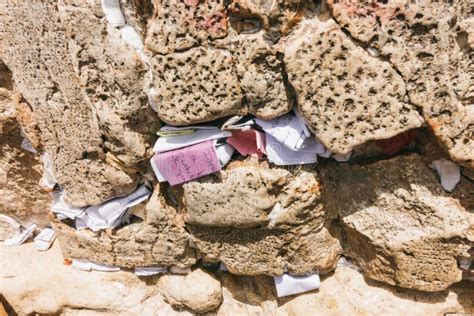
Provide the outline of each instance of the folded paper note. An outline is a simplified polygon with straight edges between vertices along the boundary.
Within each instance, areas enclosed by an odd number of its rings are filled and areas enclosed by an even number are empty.
[[[448,192],[452,192],[460,181],[460,167],[454,163],[450,161],[445,159],[440,159],[442,160],[437,160],[433,162],[429,167],[433,169],[438,173],[442,187]]]
[[[49,228],[45,228],[34,238],[34,242],[36,249],[40,251],[44,251],[48,250],[54,241],[55,239],[55,234],[53,229]]]
[[[215,148],[216,148],[216,151],[217,157],[221,166],[221,168],[228,164],[234,152],[234,148],[228,144],[227,143],[223,143],[221,144],[217,144]]]
[[[278,297],[281,297],[293,295],[317,289],[320,287],[320,279],[318,274],[309,275],[303,276],[293,276],[286,273],[280,276],[275,276],[274,279]]]
[[[8,246],[19,245],[23,243],[29,239],[33,234],[37,226],[36,224],[33,224],[27,228],[22,228],[19,234],[18,234],[13,237],[4,240],[4,245]]]
[[[21,143],[21,147],[26,150],[32,153],[36,154],[37,152],[36,150],[29,140],[25,137],[24,137]]]
[[[286,114],[284,115],[268,121],[256,119],[257,124],[262,127],[266,134],[271,136],[286,147],[291,150],[296,151],[303,147],[305,139],[307,138],[306,134],[307,130],[306,127],[296,115],[290,114]]]
[[[94,271],[109,272],[113,272],[121,270],[119,269],[121,268],[109,265],[101,264],[90,262],[85,260],[73,259],[72,262],[72,267],[73,267],[79,270],[87,271],[96,270]]]
[[[128,209],[143,202],[151,195],[151,191],[144,185],[141,185],[131,194],[127,196],[113,199],[102,204],[85,208],[85,214],[76,218],[76,228],[81,229],[87,227],[94,231],[110,228],[113,229],[124,223],[122,222],[129,217]]]
[[[51,211],[57,215],[58,219],[62,220],[67,218],[72,219],[76,219],[74,218],[81,217],[84,213],[84,208],[73,207],[68,205],[64,200],[64,194],[61,190],[61,192],[52,192],[51,195],[53,202],[51,206]]]
[[[216,153],[215,145],[215,141],[209,140],[187,147],[162,153],[158,153],[152,158],[156,168],[161,176],[172,185],[180,184],[221,170],[221,166]]]
[[[317,162],[317,154],[325,152],[325,148],[314,138],[307,138],[304,143],[303,147],[297,151],[291,150],[284,146],[276,139],[272,135],[266,134],[266,151],[269,161],[277,165],[289,165],[308,164]]]
[[[43,165],[43,174],[41,179],[40,180],[40,186],[46,190],[49,191],[53,190],[57,182],[55,177],[54,174],[53,169],[52,162],[48,154],[49,153],[44,153],[42,157]]]
[[[152,266],[148,267],[136,267],[135,270],[135,274],[138,276],[150,276],[162,273],[166,273],[167,272],[167,268],[160,267],[156,266]]]
[[[237,123],[244,118],[242,116],[236,115],[238,116],[234,116],[229,119],[222,125],[221,129],[224,130],[230,130],[228,131],[237,130],[242,130],[240,131],[248,130],[251,128],[254,123],[255,122],[251,119],[240,123]]]
[[[109,24],[114,27],[119,27],[125,25],[125,19],[122,13],[120,6],[120,1],[118,0],[101,0],[102,8],[107,20],[108,24]]]
[[[242,131],[238,130],[233,131],[231,137],[227,139],[227,143],[233,146],[241,155],[245,156],[249,155],[262,159],[265,153],[265,138],[262,132],[252,129]]]
[[[215,140],[225,138],[232,136],[230,132],[226,131],[222,131],[215,127],[210,128],[202,129],[197,129],[192,133],[188,135],[182,135],[170,137],[159,137],[154,146],[154,152],[159,153],[170,151],[186,147],[200,143],[210,140]],[[164,130],[169,132],[169,129]]]

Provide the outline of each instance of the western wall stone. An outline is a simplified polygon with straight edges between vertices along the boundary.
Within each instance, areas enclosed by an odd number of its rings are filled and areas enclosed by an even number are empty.
[[[138,177],[115,168],[105,162],[105,150],[102,135],[92,102],[85,92],[85,88],[74,68],[74,64],[70,54],[66,30],[61,22],[57,4],[53,2],[36,2],[32,3],[7,1],[0,4],[0,22],[3,26],[0,31],[1,38],[0,53],[5,63],[12,72],[14,81],[18,90],[34,111],[41,134],[42,144],[52,159],[56,178],[65,189],[67,202],[76,206],[98,204],[113,197],[128,194],[135,188],[138,182]]]
[[[371,56],[363,49],[350,40],[332,19],[323,22],[316,19],[303,21],[286,42],[284,59],[290,84],[294,87],[300,112],[308,125],[323,145],[335,153],[346,154],[356,146],[372,140],[389,138],[407,130],[421,126],[423,121],[412,105],[407,102],[405,84],[402,78],[388,63]]]
[[[473,7],[471,1],[414,2],[409,0],[381,2],[370,5],[368,1],[339,1],[329,0],[329,4],[333,15],[340,25],[348,31],[350,35],[367,46],[375,48],[397,69],[406,84],[407,93],[411,102],[420,108],[426,121],[439,140],[448,151],[453,160],[470,168],[474,168],[474,126],[473,91],[474,73],[472,62],[473,47],[472,42]]]
[[[189,247],[189,235],[184,228],[184,224],[174,208],[169,205],[159,187],[156,186],[153,194],[148,202],[144,211],[145,217],[143,221],[134,220],[129,224],[112,231],[103,231],[95,233],[90,230],[77,230],[66,223],[62,222],[51,216],[53,227],[61,244],[61,249],[65,258],[85,259],[93,262],[129,268],[148,266],[177,267],[188,267],[196,262],[194,250]]]
[[[35,154],[24,149],[21,145],[24,138],[22,135],[24,128],[20,123],[18,118],[20,115],[24,118],[26,115],[18,107],[19,104],[12,99],[14,93],[14,89],[11,74],[3,63],[0,60],[0,197],[0,213],[12,217],[17,220],[23,225],[28,226],[35,223],[40,227],[45,227],[49,222],[47,215],[49,207],[49,194],[43,190],[38,183],[41,177],[42,169],[39,157],[39,154]],[[1,225],[0,232],[1,239],[8,237],[11,231],[8,225]],[[28,127],[34,129],[32,125]]]
[[[467,212],[456,199],[449,197],[440,186],[433,172],[423,163],[418,155],[408,155],[364,165],[356,165],[342,164],[329,166],[321,171],[329,213],[337,212],[342,226],[343,236],[342,245],[348,255],[356,260],[367,277],[393,285],[424,291],[440,291],[461,280],[461,271],[458,266],[457,259],[469,257],[469,250],[474,247],[474,214]]]
[[[164,300],[173,306],[180,308],[184,307],[196,313],[204,313],[214,310],[222,304],[222,294],[221,283],[215,279],[213,275],[201,269],[197,269],[186,275],[165,275],[160,278],[157,283],[158,290],[163,296]]]
[[[333,270],[341,250],[338,240],[331,234],[330,218],[326,216],[320,196],[319,182],[315,172],[300,170],[291,172],[282,168],[268,168],[265,162],[261,164],[252,160],[248,160],[229,165],[225,171],[184,185],[182,189],[181,208],[195,247],[204,260],[211,262],[222,261],[231,273],[247,275],[280,275],[286,271],[295,274],[305,274],[317,271],[326,272]]]

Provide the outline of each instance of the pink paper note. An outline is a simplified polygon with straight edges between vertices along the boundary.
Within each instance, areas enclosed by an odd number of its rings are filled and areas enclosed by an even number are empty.
[[[171,185],[176,185],[222,170],[215,149],[215,141],[211,140],[187,147],[162,153],[155,154],[153,158],[158,169],[161,174]]]
[[[232,131],[232,136],[227,139],[227,143],[231,145],[239,151],[239,153],[245,156],[249,155],[262,159],[265,153],[265,141],[263,133],[253,129],[242,131]]]

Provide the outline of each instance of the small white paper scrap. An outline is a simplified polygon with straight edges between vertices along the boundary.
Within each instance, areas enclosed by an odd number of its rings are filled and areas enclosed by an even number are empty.
[[[209,127],[205,129],[201,128],[196,130],[192,134],[169,137],[159,137],[155,144],[153,149],[155,153],[159,153],[173,150],[189,146],[210,140],[215,140],[229,137],[232,135],[231,132],[226,131],[222,131],[216,127]],[[161,130],[174,130],[172,129],[166,129],[162,128]],[[186,127],[189,129],[190,127]],[[194,129],[196,128],[192,127]]]
[[[445,159],[433,161],[430,167],[438,173],[442,186],[446,191],[451,192],[455,189],[456,185],[460,182],[460,167],[454,163],[450,161]]]
[[[305,292],[320,288],[320,279],[318,274],[309,275],[303,276],[293,276],[286,273],[280,276],[275,276],[274,279],[278,297],[288,296]]]
[[[284,146],[275,138],[269,134],[265,134],[266,142],[266,151],[269,161],[277,165],[297,165],[302,164],[317,163],[317,154],[325,152],[325,148],[313,138],[307,138],[304,143],[303,147],[296,151],[291,150]]]
[[[54,175],[53,169],[52,162],[47,152],[42,156],[43,166],[43,174],[41,179],[40,180],[40,186],[47,190],[51,190],[54,189],[55,185],[56,185],[57,181]]]
[[[255,120],[258,125],[264,130],[267,135],[270,135],[279,142],[292,151],[296,151],[300,149],[304,146],[304,142],[307,137],[305,133],[307,132],[307,128],[296,115],[290,114],[286,114],[284,115],[268,121],[257,119]]]
[[[70,206],[64,201],[64,192],[63,191],[59,192],[52,192],[51,195],[53,202],[51,206],[51,211],[56,214],[59,219],[63,219],[67,218],[72,219],[83,216],[84,212],[84,208],[81,208]]]
[[[151,191],[146,186],[142,184],[131,194],[127,196],[113,199],[102,204],[98,205],[90,206],[85,209],[85,214],[76,218],[76,228],[81,229],[87,227],[94,231],[110,228],[112,229],[118,226],[130,215],[127,211],[131,207],[139,204],[146,200],[151,195]]]
[[[151,266],[147,267],[136,267],[135,270],[135,274],[138,276],[149,276],[167,272],[167,268],[160,267],[156,266]]]
[[[26,150],[32,153],[36,154],[37,152],[36,150],[29,140],[25,137],[24,137],[21,143],[21,147]]]
[[[125,25],[125,19],[122,13],[120,6],[120,1],[118,0],[101,0],[102,8],[105,15],[108,23],[112,26],[115,27],[119,27]]]
[[[109,265],[94,263],[86,260],[74,259],[72,261],[72,267],[79,270],[87,271],[96,270],[94,271],[109,272],[113,272],[118,271],[121,269],[118,267]]]
[[[45,228],[34,238],[34,242],[36,249],[40,251],[44,251],[48,250],[51,246],[55,239],[55,234],[53,229],[49,228]]]
[[[33,234],[37,226],[36,224],[32,224],[31,226],[27,228],[21,229],[21,232],[17,235],[13,237],[9,238],[4,241],[4,245],[8,246],[19,245],[23,243],[30,238]]]

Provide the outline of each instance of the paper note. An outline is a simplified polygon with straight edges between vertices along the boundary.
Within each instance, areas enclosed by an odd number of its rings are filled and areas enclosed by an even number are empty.
[[[236,115],[238,116],[234,116],[229,119],[222,125],[221,129],[230,131],[235,130],[242,130],[240,131],[248,130],[251,128],[254,123],[255,122],[251,119],[240,123],[237,123],[244,118],[242,116]]]
[[[54,241],[55,239],[55,234],[53,229],[49,228],[45,228],[34,238],[34,242],[36,249],[40,251],[44,251],[48,250]]]
[[[274,279],[278,297],[283,297],[298,294],[320,288],[320,279],[318,274],[309,275],[305,276],[292,276],[286,273],[280,276],[275,276]]]
[[[25,137],[22,141],[21,143],[21,147],[26,150],[32,153],[36,154],[37,152],[36,150],[29,140]]]
[[[51,206],[51,211],[56,214],[59,219],[61,220],[66,218],[73,219],[77,217],[81,217],[84,213],[84,208],[69,206],[64,200],[64,192],[52,192],[51,195],[53,202]]]
[[[121,36],[125,43],[126,43],[132,47],[144,62],[148,64],[149,62],[149,58],[144,52],[144,46],[139,35],[133,26],[129,25],[124,25],[124,26],[120,28]]]
[[[265,131],[266,135],[270,135],[286,147],[291,150],[296,151],[303,147],[305,139],[307,138],[303,126],[305,126],[297,116],[292,114],[286,114],[277,118],[267,121],[259,119],[256,119],[256,123]]]
[[[118,271],[121,269],[118,267],[109,265],[94,263],[89,261],[77,259],[73,259],[72,262],[72,267],[79,270],[87,271],[96,270],[94,271],[109,272],[113,272]]]
[[[182,135],[170,137],[159,137],[154,146],[154,152],[159,153],[170,151],[186,147],[210,140],[215,140],[229,137],[233,134],[227,131],[222,131],[215,127],[211,127],[213,128],[199,129],[195,130],[192,134],[186,135]],[[171,129],[164,129],[167,130],[169,131]]]
[[[90,206],[85,209],[85,214],[76,218],[76,228],[81,229],[87,227],[94,231],[110,228],[113,229],[122,224],[123,222],[130,214],[127,213],[128,209],[146,200],[151,195],[151,191],[144,185],[141,185],[131,194],[127,196],[113,199],[102,204],[94,206]]]
[[[49,153],[44,153],[42,157],[43,165],[43,174],[39,184],[42,187],[46,190],[49,191],[53,190],[57,182],[55,177],[54,175],[52,162],[48,154]]]
[[[150,276],[162,273],[166,273],[167,272],[167,268],[160,267],[156,266],[152,266],[148,267],[136,267],[135,270],[135,274],[138,276]]]
[[[232,132],[232,136],[227,139],[227,143],[233,146],[241,155],[245,156],[249,155],[262,159],[265,153],[265,138],[262,132],[252,129],[247,130],[243,131],[236,130]]]
[[[460,167],[454,163],[450,161],[445,159],[440,159],[442,160],[437,160],[433,162],[429,167],[433,169],[438,173],[442,187],[448,192],[452,192],[460,181]]]
[[[120,1],[118,0],[101,0],[102,8],[107,20],[108,24],[114,27],[119,27],[125,25],[125,19],[122,13],[120,6]]]
[[[36,224],[32,224],[30,227],[26,228],[22,228],[19,234],[13,237],[4,240],[4,245],[8,246],[19,245],[23,243],[30,238],[33,234],[37,226]]]
[[[313,138],[307,138],[304,143],[304,146],[300,150],[296,151],[291,150],[284,146],[276,139],[271,135],[267,134],[265,135],[266,141],[266,151],[269,161],[277,165],[293,165],[315,163],[317,162],[317,154],[324,153],[325,149],[322,145]]]
[[[234,148],[228,144],[226,143],[222,143],[224,144],[217,144],[215,148],[216,148],[216,154],[218,159],[221,166],[221,168],[227,165],[231,159],[232,156],[234,152]]]
[[[195,145],[175,150],[162,153],[158,153],[153,157],[154,163],[159,171],[160,175],[164,177],[171,185],[175,185],[189,181],[221,170],[221,167],[215,149],[214,141],[209,140]]]

